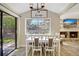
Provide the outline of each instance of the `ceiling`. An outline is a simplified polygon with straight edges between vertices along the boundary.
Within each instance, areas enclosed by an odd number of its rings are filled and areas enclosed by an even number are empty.
[[[75,6],[71,8],[65,13],[60,16],[61,19],[72,18],[74,18],[79,19],[79,3],[75,5]]]
[[[47,9],[54,12],[59,14],[63,13],[68,10],[68,9],[73,7],[75,4],[76,3],[47,3],[45,9]],[[19,15],[29,10],[30,10],[29,5],[28,3],[2,3],[2,5],[14,12]]]

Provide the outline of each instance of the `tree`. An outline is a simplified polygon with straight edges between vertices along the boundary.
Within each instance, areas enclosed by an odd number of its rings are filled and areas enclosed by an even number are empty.
[[[15,30],[15,18],[11,16],[7,16],[9,15],[3,17],[3,29],[4,33],[9,32],[14,32]]]
[[[3,27],[11,29],[15,28],[15,21],[14,17],[8,16],[4,16],[3,21]]]

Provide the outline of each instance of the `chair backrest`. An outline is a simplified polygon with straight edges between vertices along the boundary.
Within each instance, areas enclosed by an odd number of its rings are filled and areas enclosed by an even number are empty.
[[[53,38],[49,38],[48,41],[48,46],[51,47],[52,47],[53,43]]]
[[[39,45],[39,38],[34,38],[34,45],[37,46]]]

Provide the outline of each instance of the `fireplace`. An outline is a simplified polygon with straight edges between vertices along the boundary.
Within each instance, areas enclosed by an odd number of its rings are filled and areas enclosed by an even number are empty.
[[[65,38],[67,38],[67,32],[60,32],[60,37],[63,36]]]
[[[70,38],[78,38],[78,32],[70,32]]]

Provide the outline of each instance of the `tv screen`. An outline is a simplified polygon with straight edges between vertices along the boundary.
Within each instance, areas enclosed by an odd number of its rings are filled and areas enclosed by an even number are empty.
[[[64,24],[64,28],[73,28],[77,27],[77,19],[64,19],[63,23],[64,22],[63,26]]]

